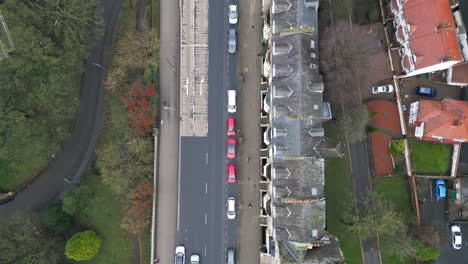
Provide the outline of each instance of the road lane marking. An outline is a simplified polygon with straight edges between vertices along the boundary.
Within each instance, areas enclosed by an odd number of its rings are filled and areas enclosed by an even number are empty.
[[[205,192],[207,195],[208,191],[208,185],[206,182],[205,187]]]
[[[206,251],[207,253],[206,245],[205,243],[204,250],[204,256],[207,256],[207,254]]]
[[[207,214],[205,212],[205,226],[207,223]]]
[[[206,152],[206,164],[208,164],[208,152]]]

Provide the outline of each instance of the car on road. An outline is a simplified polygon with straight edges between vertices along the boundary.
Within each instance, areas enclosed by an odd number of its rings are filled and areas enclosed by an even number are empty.
[[[185,264],[185,247],[183,246],[177,246],[175,252],[175,264]]]
[[[231,164],[227,164],[227,179],[228,183],[235,183],[236,181],[236,166],[237,165],[229,163]]]
[[[372,87],[372,92],[374,95],[378,94],[387,93],[391,93],[395,90],[394,89],[393,85],[389,84],[385,85],[375,86]]]
[[[227,202],[227,218],[230,219],[235,219],[236,215],[236,209],[235,211],[236,205],[236,199],[233,197],[228,197]]]
[[[231,248],[230,247],[227,251],[227,264],[234,264],[235,262],[235,249]]]
[[[227,92],[228,98],[227,111],[230,113],[235,113],[236,111],[236,94],[237,94],[236,90],[228,90]]]
[[[229,159],[234,159],[236,156],[236,139],[231,137],[227,139],[227,150],[226,157]]]
[[[446,198],[446,185],[444,180],[440,179],[439,179],[435,181],[435,195],[437,199],[437,200]]]
[[[230,136],[235,136],[236,132],[235,127],[236,119],[232,117],[231,117],[227,119],[227,135]]]
[[[418,95],[430,97],[435,97],[437,94],[437,90],[434,88],[420,86],[416,88],[416,94]]]
[[[191,261],[190,264],[200,264],[200,258],[198,254],[192,254],[190,260]]]
[[[237,5],[230,4],[228,8],[228,12],[229,24],[233,24],[231,25],[237,24],[238,20],[238,14]]]
[[[462,245],[462,236],[461,229],[459,225],[451,225],[450,228],[451,233],[451,237],[452,247],[455,249],[461,249]]]
[[[237,36],[236,29],[232,29],[231,27],[228,32],[228,52],[232,54],[236,53],[237,39],[236,41]]]

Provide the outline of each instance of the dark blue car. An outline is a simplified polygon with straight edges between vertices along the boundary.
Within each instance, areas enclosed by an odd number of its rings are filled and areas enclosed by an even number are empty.
[[[437,90],[434,88],[420,86],[416,88],[416,94],[418,95],[431,97],[435,97],[437,94]]]
[[[437,179],[435,183],[435,195],[438,200],[446,198],[446,192],[447,194],[446,188],[445,181],[440,179]]]

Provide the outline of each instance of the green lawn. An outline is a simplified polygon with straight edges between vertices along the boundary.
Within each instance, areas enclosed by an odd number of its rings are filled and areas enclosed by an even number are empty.
[[[102,182],[99,176],[91,174],[87,178],[83,184],[89,187],[94,195],[90,201],[87,209],[77,218],[82,226],[89,227],[97,232],[103,239],[102,248],[96,257],[91,260],[81,263],[90,264],[128,264],[132,258],[132,253],[133,246],[132,241],[124,232],[120,227],[120,223],[122,215],[119,201],[114,198],[109,187]]]
[[[383,195],[384,199],[391,203],[397,211],[402,213],[407,219],[410,219],[412,215],[412,211],[410,201],[410,194],[407,186],[407,182],[406,177],[402,176],[393,176],[395,177],[381,178],[376,179],[374,192],[378,193]],[[383,264],[400,264],[415,263],[409,258],[405,258],[401,259],[397,257],[385,254],[385,250],[382,251]]]
[[[450,145],[446,144],[442,144],[416,140],[409,140],[411,156],[412,163],[414,171],[420,173],[447,173],[448,171],[450,156]]]
[[[344,225],[339,219],[344,219],[348,208],[352,205],[352,185],[349,171],[348,158],[344,157],[343,159],[327,159],[325,165],[325,194],[327,198],[326,214],[327,220],[327,228],[333,235],[337,236],[340,242],[340,246],[344,255],[346,263],[351,264],[358,264],[362,263],[360,244],[359,239],[347,233]],[[331,123],[325,123],[324,126],[327,138],[338,139],[338,129]]]

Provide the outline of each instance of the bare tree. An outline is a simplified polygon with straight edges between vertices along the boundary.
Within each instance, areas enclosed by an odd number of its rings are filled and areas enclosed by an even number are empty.
[[[368,122],[370,118],[370,114],[367,108],[367,104],[360,104],[344,113],[343,113],[339,120],[340,120],[340,126],[342,134],[347,136],[349,142],[352,143],[360,141],[365,139],[366,135],[366,129]]]
[[[333,85],[343,86],[350,81],[356,76],[356,67],[365,68],[368,64],[369,57],[375,49],[371,38],[363,28],[359,27],[353,27],[347,22],[342,21],[325,29],[320,45],[321,55],[321,68],[325,75],[326,80]]]

